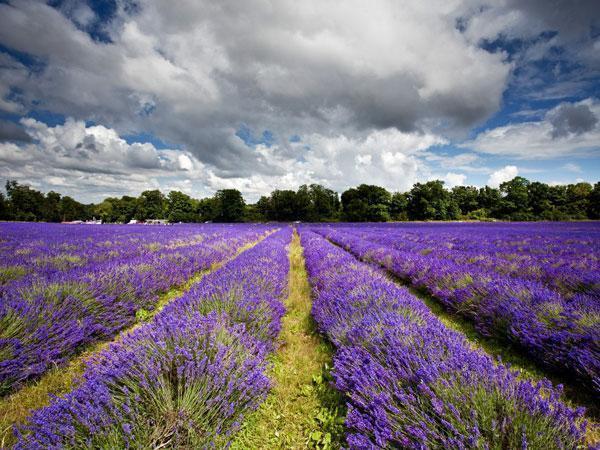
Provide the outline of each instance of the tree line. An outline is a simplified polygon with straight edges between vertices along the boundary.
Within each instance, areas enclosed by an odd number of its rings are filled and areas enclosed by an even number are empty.
[[[308,222],[345,221],[469,220],[511,220],[515,221],[600,219],[600,182],[593,184],[583,182],[565,185],[550,185],[520,177],[516,177],[495,188],[490,187],[458,186],[448,190],[440,179],[416,184],[408,191],[392,193],[380,186],[363,184],[346,190],[339,196],[337,192],[317,184],[303,185],[297,190],[275,190],[268,196],[262,196],[255,204],[247,204],[239,190],[233,189],[220,190],[212,197],[196,199],[180,191],[171,191],[166,195],[159,190],[146,190],[138,196],[109,197],[97,204],[83,204],[70,197],[51,191],[45,194],[29,186],[13,181],[6,181],[6,194],[0,192],[0,220],[35,221],[55,222],[96,219],[112,223],[126,223],[131,220],[166,219],[171,222],[207,222],[304,221]]]

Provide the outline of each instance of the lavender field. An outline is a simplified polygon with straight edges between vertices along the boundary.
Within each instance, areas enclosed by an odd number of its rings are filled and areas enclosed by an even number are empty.
[[[95,448],[238,448],[589,449],[600,444],[597,407],[600,396],[600,225],[593,222],[569,223],[448,223],[324,224],[79,225],[0,223],[0,447],[26,449]],[[492,339],[505,344],[512,354],[490,354],[478,342]],[[293,358],[314,358],[319,364],[291,369],[282,354],[292,351]],[[514,353],[535,367],[535,373],[506,363]],[[448,320],[471,324],[478,338],[459,332]],[[65,373],[71,378],[58,389],[49,381]],[[18,406],[33,391],[40,399]],[[307,316],[297,316],[296,303],[304,304]],[[76,361],[81,361],[81,373],[69,374]]]

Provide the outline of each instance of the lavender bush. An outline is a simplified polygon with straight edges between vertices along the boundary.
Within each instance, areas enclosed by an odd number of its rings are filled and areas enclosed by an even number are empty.
[[[398,287],[377,270],[362,263],[341,249],[332,245],[320,236],[305,229],[301,233],[309,276],[314,292],[313,314],[322,332],[326,334],[337,347],[333,373],[336,387],[345,393],[348,399],[347,440],[349,447],[359,449],[384,448],[470,448],[477,449],[538,448],[581,449],[586,426],[582,419],[583,409],[570,409],[559,400],[560,388],[555,388],[546,380],[536,384],[517,379],[517,374],[479,351],[472,349],[462,335],[447,328],[416,298],[406,290]]]
[[[45,270],[35,270],[6,284],[0,294],[0,395],[17,388],[22,382],[40,375],[53,366],[63,364],[83,346],[95,341],[108,338],[135,321],[135,314],[139,309],[152,310],[158,299],[158,295],[174,285],[182,284],[195,273],[231,256],[243,245],[256,239],[268,229],[263,226],[243,226],[233,227],[226,225],[157,227],[158,231],[149,230],[146,236],[138,228],[137,233],[130,232],[128,227],[110,227],[112,234],[108,233],[103,226],[88,226],[48,225],[45,236],[40,234],[45,229],[38,224],[1,224],[15,235],[20,225],[25,236],[20,244],[4,245],[14,250],[31,248],[48,250],[55,260],[61,255],[69,254],[72,260],[79,260],[78,266],[63,266]],[[30,259],[22,262],[22,267],[36,267],[37,257],[32,260],[30,254],[21,251]],[[68,238],[62,234],[70,228],[76,231],[71,245],[66,249]],[[105,242],[112,236],[110,246]]]
[[[287,246],[291,238],[291,229],[285,228],[272,235],[217,271],[208,275],[185,295],[172,302],[149,323],[129,334],[121,341],[112,345],[89,363],[81,385],[63,398],[56,398],[50,406],[34,412],[28,425],[19,430],[17,448],[222,448],[247,412],[255,408],[264,398],[270,385],[265,373],[267,352],[273,347],[284,309],[281,300],[286,295],[288,269]]]
[[[455,262],[450,258],[436,256],[434,252],[417,251],[413,248],[400,250],[393,232],[388,239],[382,234],[360,226],[355,229],[345,228],[318,228],[319,232],[363,259],[381,264],[399,277],[409,280],[414,286],[424,289],[442,301],[446,307],[470,319],[481,333],[516,343],[534,359],[550,369],[564,372],[579,379],[580,385],[591,391],[600,392],[600,302],[597,293],[598,281],[589,273],[585,276],[586,282],[578,281],[579,291],[567,296],[554,289],[548,284],[528,277],[508,276],[478,265]],[[530,247],[529,252],[536,254]]]
[[[594,222],[576,223],[459,223],[375,224],[347,226],[341,225],[339,229],[351,231],[362,238],[392,247],[397,250],[420,254],[431,258],[440,259],[464,266],[466,270],[486,271],[512,278],[537,282],[559,292],[567,301],[579,293],[600,298],[600,226]]]

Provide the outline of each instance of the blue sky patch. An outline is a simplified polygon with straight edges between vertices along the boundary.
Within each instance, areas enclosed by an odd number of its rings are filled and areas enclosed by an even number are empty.
[[[268,130],[264,130],[261,135],[255,136],[252,130],[246,125],[242,124],[238,129],[235,134],[237,136],[247,145],[251,147],[254,147],[258,145],[264,145],[268,147],[272,146],[275,142],[275,138],[272,132]]]

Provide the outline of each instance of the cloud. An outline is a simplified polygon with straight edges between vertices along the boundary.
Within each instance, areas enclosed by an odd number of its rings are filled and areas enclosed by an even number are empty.
[[[35,121],[23,121],[26,136],[35,142],[0,143],[0,155],[5,163],[4,172],[45,185],[44,177],[92,197],[126,188],[133,192],[142,187],[145,176],[149,185],[164,188],[179,186],[200,196],[224,187],[237,187],[252,199],[277,187],[295,187],[300,183],[318,182],[339,190],[364,182],[378,183],[392,190],[405,190],[417,181],[446,173],[448,184],[464,182],[466,175],[491,173],[482,154],[535,158],[594,153],[598,146],[597,102],[590,100],[563,106],[552,113],[528,116],[524,122],[488,130],[465,144],[465,152],[451,156],[434,147],[458,140],[499,110],[506,89],[517,73],[524,73],[519,61],[545,59],[558,46],[587,68],[596,59],[588,27],[597,7],[591,2],[557,3],[475,0],[430,2],[381,0],[374,2],[319,0],[266,2],[259,0],[178,2],[177,9],[167,0],[139,0],[134,8],[119,0],[111,20],[103,22],[84,2],[67,0],[58,9],[35,0],[16,0],[9,4],[0,2],[0,43],[11,51],[0,53],[0,109],[21,116],[33,109],[43,109],[72,118],[59,127],[48,127]],[[518,61],[502,51],[485,51],[481,42],[502,37],[528,41]],[[149,134],[178,148],[160,150],[148,143],[127,143],[123,135]],[[236,133],[244,126],[253,137],[271,133],[273,142],[248,144]],[[560,33],[546,42],[534,43],[537,35],[551,29]],[[555,88],[559,96],[579,85],[574,83]],[[86,120],[100,125],[85,127]],[[98,39],[98,29],[106,39]]]
[[[443,168],[449,168],[466,172],[473,173],[487,174],[491,171],[487,166],[483,165],[483,160],[481,156],[472,152],[466,152],[453,155],[449,155],[439,152],[435,152],[430,149],[425,154],[424,160],[439,165]]]
[[[432,164],[426,160],[429,147],[446,143],[444,139],[433,134],[404,133],[392,128],[374,131],[363,137],[340,135],[332,137],[315,134],[305,136],[291,143],[292,152],[286,153],[277,144],[268,145],[245,146],[246,150],[256,153],[258,158],[269,160],[274,169],[273,173],[244,176],[224,176],[218,171],[203,163],[190,151],[175,149],[158,149],[150,143],[128,142],[113,129],[68,118],[63,125],[49,126],[31,118],[20,121],[30,142],[0,142],[0,177],[26,182],[44,190],[57,189],[86,201],[96,201],[106,196],[128,194],[133,196],[150,187],[166,190],[178,187],[195,196],[211,196],[217,189],[239,188],[249,201],[254,201],[275,189],[296,189],[300,184],[319,183],[340,191],[361,183],[377,183],[393,191],[407,190],[421,177],[429,177],[433,171]],[[459,182],[464,176],[449,173],[452,181]]]
[[[25,132],[23,128],[16,124],[15,123],[3,120],[0,120],[0,142],[6,141],[29,142],[31,139],[29,135]]]
[[[523,159],[544,159],[576,155],[600,155],[600,127],[597,119],[600,115],[600,102],[592,99],[588,99],[574,104],[563,103],[547,112],[543,120],[510,124],[482,132],[474,139],[460,145],[478,152],[499,155],[511,156]]]
[[[50,126],[31,118],[20,120],[26,132],[36,144],[23,147],[21,151],[29,154],[32,162],[45,164],[55,168],[71,169],[93,173],[121,173],[125,174],[138,169],[174,170],[178,169],[178,160],[172,157],[172,150],[158,150],[150,143],[135,143],[129,144],[117,134],[115,130],[100,126],[88,126],[82,121],[77,121],[71,118],[67,119],[64,125]]]
[[[497,188],[504,182],[511,180],[519,174],[519,170],[516,166],[508,165],[490,174],[487,184],[488,186]]]
[[[465,174],[453,173],[454,172],[449,172],[444,176],[443,180],[445,183],[447,187],[452,188],[456,186],[461,186],[465,184],[466,178],[467,178]]]
[[[566,136],[570,134],[580,135],[586,132],[592,131],[599,120],[587,104],[573,104],[563,103],[551,111],[548,115],[548,119],[553,126],[552,135],[553,138],[558,138]]]
[[[342,135],[331,137],[315,134],[304,137],[302,142],[310,148],[302,153],[303,162],[294,164],[298,171],[306,173],[313,181],[323,183],[339,191],[361,183],[375,183],[394,191],[403,191],[408,189],[421,177],[426,177],[432,172],[425,158],[430,147],[448,142],[443,138],[434,134],[404,133],[393,128],[383,130],[373,131],[365,137],[357,137]]]
[[[0,160],[2,164],[0,171],[0,177],[30,183],[45,190],[58,189],[84,200],[97,200],[108,195],[137,193],[150,187],[160,187],[165,181],[174,177],[188,177],[190,171],[200,178],[205,167],[188,152],[171,149],[159,149],[148,143],[128,143],[113,130],[102,126],[87,126],[84,122],[68,118],[64,124],[51,127],[34,119],[21,119],[22,128],[18,128],[26,135],[19,144],[12,142],[0,142]]]
[[[409,133],[465,132],[469,127],[486,119],[498,109],[510,68],[501,55],[490,54],[455,31],[456,11],[441,1],[427,7],[416,1],[399,5],[392,0],[373,3],[366,14],[363,2],[308,1],[300,3],[289,0],[273,4],[260,1],[236,2],[181,2],[175,12],[170,1],[140,1],[134,13],[121,4],[112,23],[107,25],[111,42],[97,42],[86,33],[85,25],[95,20],[91,12],[70,1],[62,12],[40,2],[25,0],[0,5],[0,42],[6,46],[33,55],[46,63],[43,71],[14,75],[10,85],[24,92],[23,108],[40,107],[82,120],[94,120],[125,134],[148,132],[183,147],[227,178],[271,173],[277,168],[258,154],[249,150],[231,133],[243,123],[253,130],[271,130],[281,142],[280,152],[291,152],[291,147],[283,142],[287,136],[317,134],[333,138],[338,134],[363,138],[374,130],[393,128]]]
[[[84,29],[89,26],[95,21],[96,17],[93,11],[86,3],[75,0],[67,0],[61,3],[60,8],[63,13],[74,21],[76,25],[78,25]]]
[[[595,0],[582,0],[574,2],[567,0],[548,1],[544,0],[498,0],[493,2],[468,1],[460,2],[463,14],[459,22],[464,36],[472,42],[479,42],[504,55],[512,62],[515,69],[510,75],[508,88],[513,98],[537,100],[566,99],[580,98],[582,92],[592,92],[598,89],[596,85],[600,71],[600,60],[599,43],[596,32],[600,15],[600,3]]]
[[[563,169],[568,170],[566,171],[577,173],[581,173],[582,171],[581,167],[577,164],[573,163],[568,163],[563,166]]]
[[[575,2],[568,0],[556,0],[549,4],[546,0],[530,0],[525,2],[518,0],[498,0],[482,8],[482,2],[461,2],[464,9],[463,23],[466,35],[472,39],[488,39],[492,40],[503,34],[508,39],[520,38],[525,39],[534,37],[545,31],[552,30],[557,32],[559,44],[568,44],[590,38],[588,34],[592,27],[597,25],[597,19],[600,15],[600,6],[596,0],[582,0]]]

